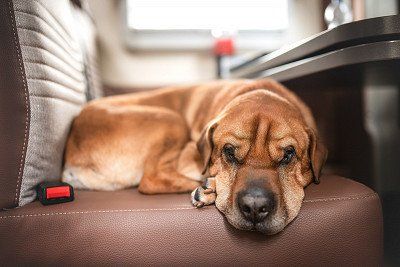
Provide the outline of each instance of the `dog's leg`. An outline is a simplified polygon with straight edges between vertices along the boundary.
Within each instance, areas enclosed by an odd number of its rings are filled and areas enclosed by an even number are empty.
[[[194,181],[187,177],[173,170],[169,170],[171,171],[160,172],[154,176],[144,176],[138,188],[139,192],[146,194],[174,193],[183,193],[191,191],[199,185],[199,182]]]
[[[138,190],[142,193],[148,194],[167,193],[177,193],[190,192],[201,183],[192,179],[184,175],[177,171],[178,160],[181,152],[180,138],[175,140],[169,140],[169,147],[160,154],[149,157],[147,162],[144,176],[140,182]]]
[[[142,193],[148,194],[167,193],[177,193],[190,192],[198,186],[200,185],[200,181],[194,180],[178,171],[178,162],[183,150],[189,139],[187,127],[184,120],[181,116],[171,116],[167,127],[163,128],[163,133],[159,133],[166,137],[162,138],[159,138],[157,144],[152,144],[159,149],[151,149],[152,153],[148,155],[145,166],[144,175],[139,185],[138,190]]]
[[[191,141],[192,142],[187,143],[185,147],[182,151],[179,158],[178,167],[178,171],[192,179],[200,181],[200,180],[204,180],[203,185],[198,187],[192,192],[191,197],[192,204],[197,207],[201,207],[204,205],[209,205],[215,202],[216,195],[216,191],[215,178],[211,177],[204,179],[201,173],[202,166],[202,162],[195,142]]]
[[[190,178],[191,179],[198,181],[204,181],[204,177],[201,172],[202,172],[202,166],[203,168],[202,160],[198,151],[196,144],[196,142],[192,141],[191,141],[186,144],[184,148],[181,152],[179,157],[177,171],[178,169],[178,172]]]
[[[166,142],[168,142],[168,147],[159,154],[149,156],[146,166],[145,173],[139,185],[138,190],[142,193],[148,194],[169,193],[177,193],[190,192],[200,184],[200,182],[193,180],[177,171],[178,160],[183,145],[181,145],[181,138],[172,139],[172,134]]]
[[[203,186],[200,186],[195,189],[191,194],[191,198],[192,204],[198,208],[199,208],[205,205],[210,205],[214,203],[216,198],[216,185],[215,178],[211,177],[207,178]]]

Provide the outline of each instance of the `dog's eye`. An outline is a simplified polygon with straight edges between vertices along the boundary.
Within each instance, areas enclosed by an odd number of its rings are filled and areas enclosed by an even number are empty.
[[[235,156],[235,148],[234,146],[230,144],[226,144],[223,148],[223,154],[224,154],[227,161],[231,163],[238,163],[238,161],[236,157]]]
[[[284,156],[282,160],[280,162],[281,165],[285,165],[290,163],[292,159],[296,154],[296,152],[293,146],[288,146],[290,147],[285,148],[284,152]]]

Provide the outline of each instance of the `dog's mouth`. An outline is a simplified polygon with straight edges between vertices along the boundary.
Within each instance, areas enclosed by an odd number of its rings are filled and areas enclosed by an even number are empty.
[[[221,195],[217,195],[216,207],[225,217],[229,223],[234,227],[240,230],[259,232],[265,235],[271,235],[276,234],[284,229],[287,224],[287,217],[286,213],[282,209],[280,201],[276,201],[274,206],[269,210],[271,211],[266,211],[262,214],[248,214],[246,209],[237,201],[234,202],[233,205],[223,205],[227,202],[217,198],[222,196]],[[257,198],[253,203],[259,204],[260,202]],[[261,210],[262,205],[258,210]],[[279,199],[277,196],[275,199]],[[253,212],[255,211],[253,208]]]
[[[258,223],[254,225],[253,231],[257,231],[262,233],[266,235],[273,235],[278,233],[284,229],[285,225],[284,223],[277,225],[272,226],[268,226],[264,223]]]
[[[284,217],[279,217],[272,213],[267,219],[261,222],[251,222],[247,220],[242,217],[238,217],[226,215],[226,217],[231,225],[240,230],[259,232],[266,235],[272,235],[276,234],[280,232],[284,229],[286,225]]]

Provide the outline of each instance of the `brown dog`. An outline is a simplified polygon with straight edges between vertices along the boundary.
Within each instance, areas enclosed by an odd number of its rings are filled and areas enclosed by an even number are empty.
[[[319,141],[314,120],[308,107],[292,93],[275,81],[269,80],[254,81],[241,80],[237,81],[220,81],[197,86],[172,87],[149,92],[103,98],[89,103],[75,120],[66,146],[64,180],[79,189],[114,190],[139,185],[139,191],[146,194],[187,192],[192,190],[192,203],[198,207],[215,203],[218,208],[236,228],[249,230],[254,229],[271,235],[280,231],[298,215],[304,195],[304,187],[317,180],[328,153]],[[201,180],[206,180],[205,186],[200,186]]]

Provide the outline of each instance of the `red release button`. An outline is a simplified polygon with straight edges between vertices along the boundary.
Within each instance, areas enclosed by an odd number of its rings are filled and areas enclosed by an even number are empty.
[[[55,187],[47,188],[46,191],[46,198],[49,199],[59,198],[66,197],[70,197],[70,190],[69,186],[58,186],[60,187]]]

